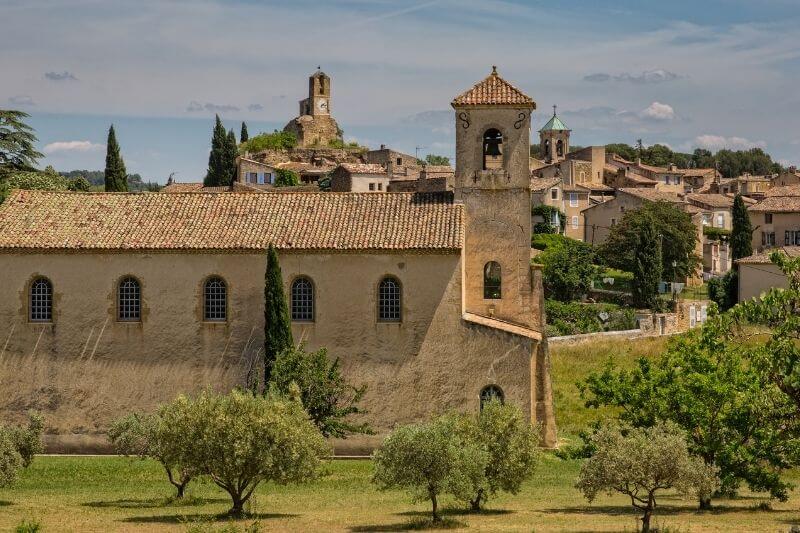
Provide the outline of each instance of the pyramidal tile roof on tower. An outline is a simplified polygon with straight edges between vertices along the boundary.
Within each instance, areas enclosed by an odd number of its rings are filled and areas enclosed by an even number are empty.
[[[569,129],[561,120],[558,116],[554,113],[550,120],[544,125],[540,131],[569,131]]]
[[[470,89],[457,96],[450,104],[454,106],[477,105],[505,105],[522,106],[536,108],[535,102],[521,91],[498,75],[496,68],[493,66],[492,73],[484,79],[476,84]]]

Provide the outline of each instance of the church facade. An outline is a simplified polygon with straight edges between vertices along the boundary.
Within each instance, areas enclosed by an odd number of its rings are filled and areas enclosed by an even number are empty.
[[[115,417],[171,400],[178,392],[194,392],[208,386],[223,390],[243,384],[263,353],[263,295],[266,246],[273,244],[278,249],[295,339],[310,349],[326,347],[354,385],[366,384],[365,417],[378,433],[335,442],[338,454],[370,451],[392,427],[452,409],[476,412],[486,398],[498,396],[521,407],[534,424],[541,424],[544,446],[556,444],[540,271],[530,263],[530,188],[528,154],[531,115],[536,103],[494,72],[453,101],[456,127],[456,177],[453,191],[436,193],[79,193],[15,191],[0,208],[0,265],[5,275],[0,300],[0,410],[9,421],[22,417],[27,409],[38,409],[47,417],[47,448],[56,451],[92,451],[106,448],[105,429]]]

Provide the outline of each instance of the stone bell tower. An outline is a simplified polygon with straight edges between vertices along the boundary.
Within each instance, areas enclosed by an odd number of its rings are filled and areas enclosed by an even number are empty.
[[[328,147],[332,141],[340,141],[342,137],[342,132],[330,111],[331,99],[331,78],[318,68],[319,69],[309,77],[308,97],[299,101],[299,115],[284,126],[284,131],[293,133],[297,138],[299,147],[303,148],[314,147]]]
[[[539,330],[538,307],[533,296],[530,263],[531,231],[529,154],[531,113],[536,106],[533,100],[499,76],[494,66],[492,73],[469,90],[455,98],[451,104],[455,110],[456,134],[455,198],[463,203],[465,212],[464,271],[464,307],[467,312]]]
[[[565,159],[569,151],[569,143],[571,131],[557,115],[557,106],[553,105],[553,116],[543,127],[539,132],[540,138],[540,154],[544,161],[549,164],[559,162]]]

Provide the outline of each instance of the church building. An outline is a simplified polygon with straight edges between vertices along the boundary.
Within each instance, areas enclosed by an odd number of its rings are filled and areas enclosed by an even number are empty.
[[[4,420],[20,421],[28,409],[41,410],[46,420],[46,444],[51,451],[108,450],[105,432],[112,419],[134,411],[151,409],[183,392],[195,392],[209,386],[222,391],[244,384],[263,354],[265,250],[271,243],[278,249],[295,340],[311,350],[323,347],[341,363],[346,378],[355,385],[367,385],[364,417],[378,433],[334,442],[338,454],[369,452],[391,428],[449,410],[477,412],[488,398],[496,397],[521,407],[533,424],[541,424],[543,445],[556,445],[540,269],[531,265],[529,150],[533,100],[493,72],[452,101],[456,131],[456,161],[453,191],[426,193],[285,192],[280,194],[222,193],[101,193],[14,191],[0,208],[0,268],[4,274],[0,299],[0,411]],[[318,108],[311,94],[308,114]]]

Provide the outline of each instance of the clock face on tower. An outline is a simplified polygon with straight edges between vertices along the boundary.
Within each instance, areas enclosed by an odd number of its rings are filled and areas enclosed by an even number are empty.
[[[318,112],[323,113],[327,113],[329,112],[328,105],[328,101],[324,99],[319,99],[316,103],[316,107]]]

